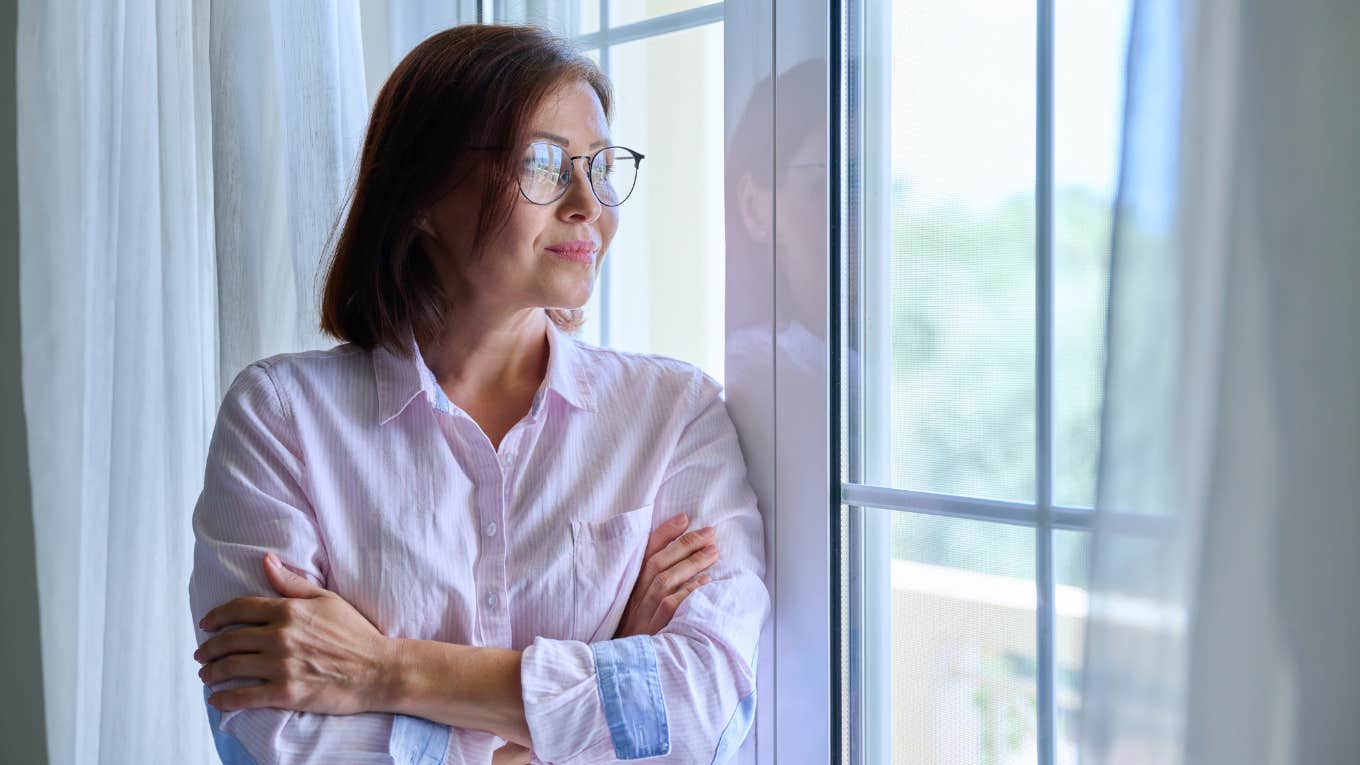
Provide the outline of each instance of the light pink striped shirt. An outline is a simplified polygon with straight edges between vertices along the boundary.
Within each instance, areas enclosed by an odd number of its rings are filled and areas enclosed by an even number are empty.
[[[575,339],[547,321],[550,354],[547,374],[528,411],[495,449],[475,421],[445,397],[413,341],[410,357],[344,343],[326,351],[280,354],[251,364],[239,373],[225,395],[211,440],[203,490],[194,511],[195,559],[189,590],[194,624],[211,608],[241,595],[276,595],[264,577],[260,557],[271,548],[291,568],[342,596],[389,636],[524,650],[521,679],[536,763],[591,763],[650,756],[655,762],[725,763],[742,743],[753,719],[756,646],[770,603],[765,585],[762,525],[719,383],[692,365],[671,358],[599,348]],[[450,728],[417,718],[377,713],[335,716],[260,708],[219,713],[209,710],[220,754],[227,763],[486,763],[504,741],[486,732]],[[636,577],[650,530],[680,511],[690,515],[692,528],[713,524],[721,556],[708,583],[691,593],[662,634],[611,641]],[[254,683],[239,680],[212,686],[212,691]],[[196,629],[200,645],[212,635]]]

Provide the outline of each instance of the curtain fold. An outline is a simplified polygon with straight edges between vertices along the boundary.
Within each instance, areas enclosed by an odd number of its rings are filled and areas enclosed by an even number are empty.
[[[324,262],[321,256],[353,177],[368,109],[358,5],[354,2],[329,4],[216,2],[211,4],[212,135],[220,330],[219,386],[223,391],[240,369],[264,355],[332,345],[318,328]]]
[[[185,586],[193,547],[187,517],[197,494],[215,402],[216,336],[210,153],[200,93],[208,75],[202,7],[169,3],[23,3],[19,7],[17,63],[22,374],[29,441],[47,728],[52,763],[148,761],[209,762],[213,752],[200,718],[191,728],[184,717],[200,696],[189,656],[194,639],[185,615]]]
[[[121,0],[21,0],[18,7],[17,74],[22,379],[31,475],[48,748],[52,763],[215,763],[188,615],[187,584],[192,561],[191,513],[202,483],[207,446],[222,391],[240,368],[265,355],[334,345],[317,330],[324,248],[351,184],[372,92],[409,45],[456,20],[434,4],[373,0],[320,3]]]
[[[1202,3],[1144,0],[1136,5],[1130,44],[1124,146],[1112,265],[1105,402],[1083,696],[1081,761],[1092,763],[1325,763],[1350,760],[1360,748],[1360,661],[1360,608],[1349,583],[1359,580],[1360,408],[1360,305],[1353,295],[1360,282],[1360,151],[1360,105],[1346,94],[1360,78],[1360,59],[1350,42],[1360,27],[1360,10],[1350,3],[1316,2],[1282,5],[1253,0]]]

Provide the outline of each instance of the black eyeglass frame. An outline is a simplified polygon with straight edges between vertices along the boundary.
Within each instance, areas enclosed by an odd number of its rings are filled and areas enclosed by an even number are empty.
[[[646,156],[628,147],[616,145],[602,147],[590,155],[569,155],[564,147],[550,141],[533,141],[525,145],[521,150],[538,143],[554,146],[562,150],[567,159],[567,180],[556,197],[546,202],[539,202],[529,197],[523,187],[522,178],[517,184],[525,200],[540,206],[554,204],[562,198],[570,187],[574,171],[575,159],[587,158],[587,177],[590,178],[592,174],[591,170],[595,160],[600,154],[610,149],[622,149],[630,153],[634,160],[634,170],[635,174],[633,186],[624,197],[614,204],[609,204],[600,198],[593,182],[588,183],[593,195],[603,206],[618,207],[629,198],[635,189],[637,176],[640,172],[640,163]],[[464,147],[471,150],[484,150],[503,151],[514,150],[509,146],[474,146]]]

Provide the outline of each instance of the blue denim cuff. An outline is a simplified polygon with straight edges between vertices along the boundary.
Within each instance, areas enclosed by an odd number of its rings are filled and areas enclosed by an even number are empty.
[[[398,765],[443,765],[451,731],[451,727],[422,718],[403,715],[395,715],[389,741],[389,750]]]
[[[596,666],[598,686],[616,757],[621,760],[639,759],[667,754],[670,750],[669,731],[655,653],[649,636],[642,635],[591,644]]]
[[[244,748],[237,739],[220,729],[221,711],[207,703],[212,693],[211,687],[205,683],[203,687],[204,703],[207,711],[214,742],[219,758],[224,765],[257,765],[256,761]]]
[[[417,717],[395,715],[389,739],[389,751],[399,765],[443,765],[451,729],[447,726]],[[258,765],[257,761],[247,752],[237,739],[220,729],[221,712],[207,703],[212,691],[208,685],[203,685],[204,699],[217,752],[223,765]]]

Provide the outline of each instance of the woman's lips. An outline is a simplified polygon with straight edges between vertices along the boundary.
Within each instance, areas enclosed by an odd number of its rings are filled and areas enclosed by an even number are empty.
[[[592,263],[595,245],[587,243],[566,243],[545,248],[550,252],[565,259],[581,263]]]

